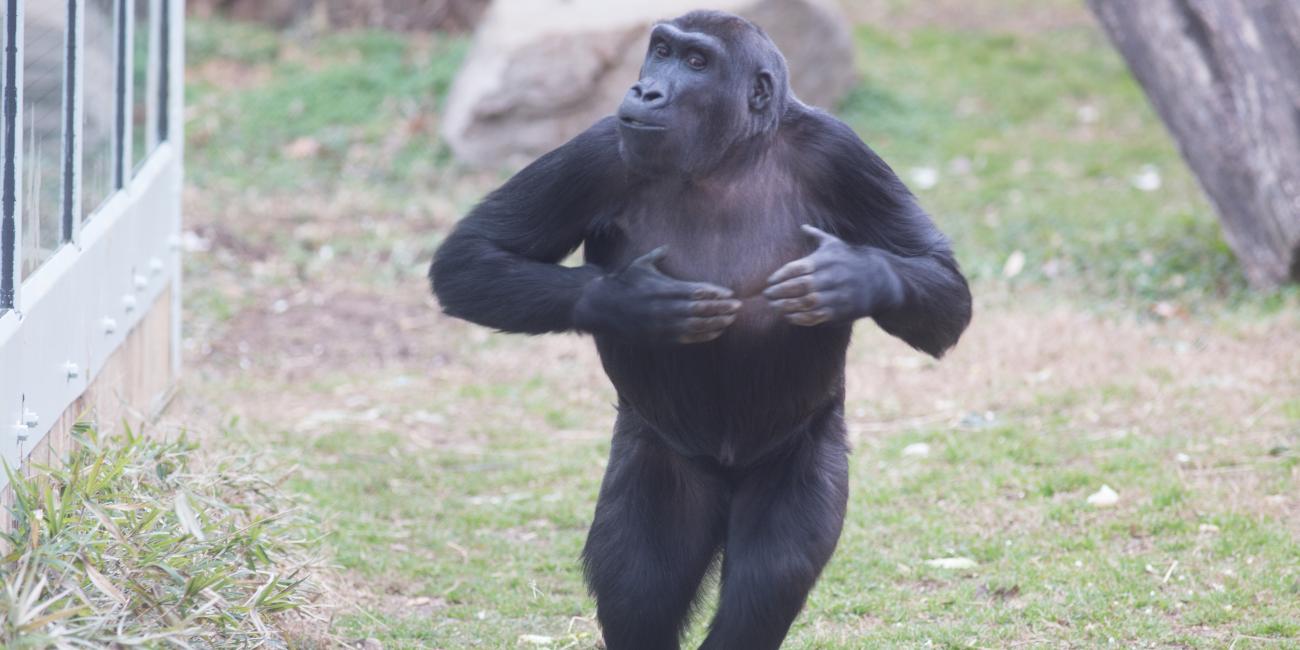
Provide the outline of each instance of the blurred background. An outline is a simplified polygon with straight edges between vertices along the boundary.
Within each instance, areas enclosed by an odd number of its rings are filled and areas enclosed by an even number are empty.
[[[1112,42],[1082,0],[845,0],[839,4],[731,2],[753,12],[791,58],[795,90],[838,114],[895,168],[951,237],[978,301],[974,323],[957,349],[937,364],[863,322],[850,354],[848,413],[854,446],[852,502],[841,547],[792,634],[788,647],[1294,647],[1300,626],[1300,293],[1248,274],[1230,249],[1215,210]],[[285,632],[300,643],[343,641],[387,647],[596,647],[597,632],[577,562],[608,448],[613,395],[588,340],[576,336],[508,337],[441,316],[424,278],[433,250],[459,217],[521,164],[608,112],[636,72],[626,72],[626,51],[639,60],[648,21],[676,14],[675,3],[505,3],[489,10],[483,0],[191,0],[187,28],[184,351],[185,391],[168,418],[214,434],[212,443],[257,448],[298,466],[288,483],[323,521],[336,574],[330,578],[331,626]],[[506,91],[524,81],[556,89],[543,100]]]

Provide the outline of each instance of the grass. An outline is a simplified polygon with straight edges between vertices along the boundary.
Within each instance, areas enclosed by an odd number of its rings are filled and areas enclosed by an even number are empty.
[[[16,525],[4,537],[5,554],[0,560],[0,642],[7,648],[255,646],[284,640],[277,627],[287,613],[305,611],[315,594],[309,520],[246,458],[232,458],[201,468],[194,458],[195,444],[184,439],[160,440],[127,431],[101,437],[95,429],[79,424],[73,432],[79,446],[57,467],[33,466],[26,474],[8,473],[14,498],[9,510]]]
[[[1125,68],[1096,31],[1068,30],[1037,38],[993,34],[961,35],[929,29],[898,36],[864,27],[858,33],[865,83],[843,104],[842,115],[906,174],[915,166],[937,169],[941,181],[922,196],[955,241],[969,272],[976,278],[998,278],[1009,253],[1021,250],[1027,258],[1025,280],[1043,282],[1058,278],[1073,280],[1084,291],[1106,293],[1123,300],[1195,299],[1243,295],[1244,283],[1212,212]],[[1146,167],[1159,172],[1162,186],[1152,192],[1138,189],[1129,181]]]
[[[200,70],[212,63],[215,78],[202,77],[187,87],[187,101],[198,107],[203,117],[190,126],[194,183],[221,183],[244,192],[301,189],[326,192],[342,184],[405,184],[430,171],[428,152],[437,146],[431,126],[415,119],[435,111],[434,101],[446,93],[465,46],[464,39],[437,36],[418,44],[394,34],[381,32],[336,33],[303,42],[283,41],[271,32],[251,26],[220,22],[196,22],[189,31],[191,66]],[[222,85],[247,72],[268,78],[269,83],[256,83],[244,92],[230,93]],[[295,142],[311,142],[311,155],[296,154],[286,148]]]
[[[955,243],[979,299],[976,322],[957,351],[939,365],[925,360],[865,324],[850,359],[848,414],[855,445],[850,515],[840,547],[786,646],[844,650],[868,647],[1300,647],[1300,401],[1300,326],[1295,289],[1262,296],[1248,291],[1209,208],[1138,89],[1100,34],[1077,23],[1048,31],[944,27],[856,30],[863,81],[839,111],[907,180],[920,168],[933,169],[939,182],[918,194]],[[249,445],[301,465],[289,485],[327,525],[329,546],[340,568],[332,633],[396,648],[594,648],[597,633],[577,562],[608,449],[612,394],[588,341],[575,337],[526,338],[498,335],[439,316],[422,280],[432,250],[450,224],[504,172],[471,172],[450,161],[436,130],[438,108],[467,44],[460,38],[375,33],[282,37],[252,26],[191,22],[188,226],[203,243],[187,259],[186,339],[193,420],[242,414]],[[1096,508],[1085,499],[1105,484],[1121,495],[1115,507]],[[940,569],[926,561],[950,556],[975,560],[973,569]],[[1132,178],[1153,168],[1161,186],[1142,191]],[[1004,272],[1016,251],[1026,260],[1020,273]],[[923,441],[931,453],[905,456],[903,449]]]

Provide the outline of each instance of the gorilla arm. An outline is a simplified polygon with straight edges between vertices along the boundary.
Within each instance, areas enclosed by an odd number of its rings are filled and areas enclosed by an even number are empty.
[[[818,204],[819,228],[806,225],[803,229],[819,243],[814,253],[785,265],[770,277],[765,295],[790,324],[806,326],[873,317],[882,328],[916,348],[937,357],[956,343],[971,319],[971,298],[967,282],[960,272],[946,237],[937,229],[893,170],[843,123],[821,111],[809,111],[793,129],[805,185]]]
[[[604,273],[592,264],[570,269],[558,264],[581,244],[610,181],[607,177],[617,162],[617,137],[612,120],[606,120],[533,162],[491,193],[460,222],[436,252],[428,278],[446,314],[505,331],[535,334],[574,329],[573,309],[586,285]]]
[[[575,330],[602,334],[637,343],[699,343],[717,338],[734,320],[740,305],[725,288],[703,283],[684,282],[666,276],[654,265],[664,253],[659,248],[614,274],[589,263],[575,269],[558,264],[583,242],[597,214],[614,205],[627,182],[618,147],[614,118],[606,118],[576,138],[533,162],[488,196],[461,221],[436,253],[429,274],[433,289],[447,314],[503,331],[534,334]]]

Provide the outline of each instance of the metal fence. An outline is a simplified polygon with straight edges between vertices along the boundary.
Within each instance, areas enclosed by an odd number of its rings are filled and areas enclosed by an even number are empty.
[[[3,91],[0,107],[0,313],[0,454],[11,467],[21,464],[24,448],[30,448],[86,387],[127,334],[167,288],[178,297],[182,142],[180,125],[184,0],[0,0],[4,10],[0,31],[0,81]],[[176,365],[178,336],[172,336],[170,353]]]

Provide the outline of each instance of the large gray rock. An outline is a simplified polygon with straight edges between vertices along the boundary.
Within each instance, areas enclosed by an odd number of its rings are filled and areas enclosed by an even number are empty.
[[[649,28],[656,20],[669,19],[700,7],[699,0],[494,0],[478,29],[473,46],[455,81],[445,111],[442,133],[459,159],[478,166],[516,164],[551,150],[613,112],[636,77],[646,50]],[[831,108],[854,83],[854,50],[848,21],[833,0],[712,0],[709,7],[738,13],[764,28],[787,57],[795,92],[805,103]]]

